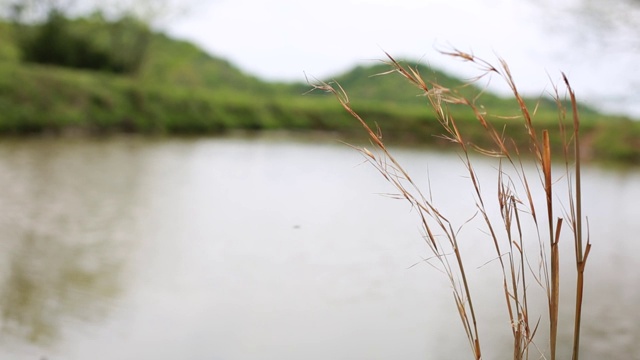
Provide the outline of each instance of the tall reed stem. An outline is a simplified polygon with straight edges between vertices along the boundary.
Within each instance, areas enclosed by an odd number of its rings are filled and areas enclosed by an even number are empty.
[[[582,308],[584,288],[584,273],[586,262],[591,246],[590,242],[587,240],[586,248],[583,248],[582,217],[581,171],[580,152],[580,123],[575,94],[569,83],[565,74],[563,74],[563,79],[568,89],[572,104],[573,124],[574,153],[575,163],[575,215],[574,234],[577,276],[575,313],[574,324],[574,335],[572,357],[573,360],[579,360],[579,351],[581,326]]]
[[[462,97],[455,92],[434,82],[428,83],[421,77],[417,68],[404,67],[387,53],[392,71],[398,73],[420,89],[426,96],[444,132],[441,137],[457,145],[473,189],[475,211],[479,213],[487,236],[491,239],[502,276],[502,284],[513,341],[513,360],[529,359],[530,351],[539,323],[531,324],[527,268],[536,282],[546,291],[549,321],[550,360],[555,360],[557,355],[560,299],[560,262],[559,243],[563,226],[563,219],[554,215],[552,164],[552,152],[549,129],[542,130],[542,142],[539,142],[533,120],[533,115],[516,87],[506,62],[501,60],[501,67],[496,67],[467,53],[455,51],[447,54],[478,65],[487,74],[497,74],[507,81],[518,105],[532,154],[535,158],[537,169],[542,171],[542,183],[547,211],[548,250],[541,234],[533,194],[527,176],[516,141],[506,135],[506,128],[500,131],[495,128],[483,109],[472,100]],[[338,90],[326,82],[313,87],[334,94],[344,109],[362,125],[376,151],[372,152],[363,147],[356,147],[384,178],[398,190],[397,197],[408,201],[418,213],[426,241],[440,267],[449,279],[459,315],[475,360],[481,360],[482,356],[476,310],[458,235],[451,223],[435,206],[432,199],[425,197],[406,171],[391,153],[382,140],[380,129],[374,131],[351,106],[346,92],[337,84]],[[591,246],[589,241],[583,249],[580,168],[579,120],[575,95],[563,73],[563,78],[569,91],[573,113],[573,132],[575,167],[572,174],[569,164],[569,140],[564,137],[564,154],[567,184],[569,188],[570,224],[574,235],[577,275],[573,354],[573,359],[578,360],[585,263]],[[502,231],[490,217],[490,202],[486,202],[470,154],[471,149],[477,150],[480,154],[499,158],[497,202],[504,227]],[[449,105],[464,106],[470,109],[478,122],[492,141],[494,149],[481,148],[468,142],[455,119],[448,110]],[[523,217],[528,217],[536,227],[532,235],[536,239],[539,252],[539,273],[535,275],[526,252],[525,236],[522,225]],[[503,159],[511,168],[524,190],[526,198],[518,197],[513,179],[503,169]],[[560,115],[560,132],[564,135],[564,106],[556,95]],[[573,173],[575,184],[571,183]],[[512,233],[517,230],[517,237]]]

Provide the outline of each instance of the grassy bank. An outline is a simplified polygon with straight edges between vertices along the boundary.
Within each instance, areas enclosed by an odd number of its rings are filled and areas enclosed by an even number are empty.
[[[98,134],[129,132],[144,134],[217,134],[232,130],[256,130],[328,131],[343,139],[357,140],[362,137],[360,129],[327,94],[314,92],[303,95],[312,87],[308,84],[270,83],[244,73],[225,60],[211,55],[191,43],[171,38],[161,33],[148,33],[136,23],[109,22],[98,14],[87,17],[65,19],[59,35],[63,45],[72,39],[90,47],[107,59],[121,61],[123,49],[115,45],[138,34],[144,34],[145,50],[142,62],[129,73],[101,71],[37,64],[24,57],[24,34],[47,34],[38,26],[24,25],[18,29],[0,20],[0,135],[57,134],[71,132]],[[385,140],[391,143],[443,145],[448,142],[437,135],[441,133],[436,117],[419,91],[394,74],[374,76],[391,70],[387,63],[375,62],[367,66],[358,66],[334,78],[354,99],[351,105],[373,125],[384,129]],[[640,122],[602,115],[585,106],[581,106],[585,147],[584,157],[596,160],[640,164]],[[495,124],[518,141],[519,121],[513,117],[521,114],[516,100],[501,97],[464,82],[454,76],[416,62],[407,64],[426,79],[456,91],[469,100],[483,92],[478,104],[483,111],[505,117],[493,119]],[[468,135],[470,141],[480,146],[489,146],[491,142],[484,133],[474,130],[475,115],[465,106],[449,105],[448,109]],[[535,121],[542,126],[558,123],[557,105],[550,99],[524,99],[528,104],[537,103]],[[561,147],[557,134],[551,133],[551,147]]]
[[[361,133],[356,125],[335,103],[331,98],[323,94],[289,94],[283,91],[260,95],[255,93],[203,87],[161,86],[127,77],[102,73],[5,62],[0,65],[0,134],[7,135],[77,132],[100,134],[127,132],[146,134],[219,134],[231,130],[264,130],[325,131],[336,132],[340,137],[357,140]],[[435,116],[426,106],[363,101],[353,105],[368,121],[383,128],[385,138],[392,143],[445,145],[447,141],[437,136],[440,132]],[[591,160],[640,164],[640,123],[626,119],[588,113],[583,116],[583,136],[585,140],[585,156]],[[512,119],[495,119],[495,123],[513,136],[519,133],[519,121]],[[452,112],[463,128],[475,121],[473,116],[466,110],[453,107]],[[542,125],[557,122],[557,113],[541,110],[534,120]],[[472,131],[477,127],[469,126],[467,132],[472,142],[482,146],[490,144],[485,134]],[[551,133],[552,146],[562,146],[555,135]],[[511,110],[502,110],[502,115],[509,115]]]

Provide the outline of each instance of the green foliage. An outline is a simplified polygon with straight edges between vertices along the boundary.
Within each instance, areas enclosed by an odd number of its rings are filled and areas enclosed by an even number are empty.
[[[226,89],[264,95],[271,93],[273,89],[271,85],[243,73],[227,61],[213,57],[189,42],[171,39],[163,34],[154,34],[150,43],[148,56],[138,76],[139,80],[150,86],[164,86],[169,85],[190,88]]]
[[[407,84],[403,77],[387,73],[392,69],[388,64],[382,62],[369,66],[358,66],[347,72],[332,79],[343,87],[353,101],[363,100],[406,105],[424,105],[425,100],[418,88]],[[452,89],[456,89],[472,98],[480,92],[479,88],[467,86],[460,80],[424,65],[412,62],[406,62],[408,66],[419,72],[426,81],[435,81]],[[494,98],[495,95],[487,94],[486,98]]]
[[[92,133],[119,132],[200,134],[221,132],[234,129],[254,130],[291,128],[306,129],[327,129],[320,121],[313,123],[306,120],[312,118],[323,119],[324,108],[306,100],[300,101],[290,107],[284,97],[271,100],[225,89],[147,86],[127,77],[116,77],[101,73],[81,72],[41,66],[22,66],[10,63],[0,63],[0,105],[3,110],[0,114],[0,134],[60,133],[71,129]]]
[[[332,79],[324,80],[328,83],[336,82],[348,93],[351,100],[356,105],[360,102],[370,103],[374,102],[395,105],[402,108],[418,106],[423,107],[427,106],[425,97],[418,88],[406,83],[406,79],[398,74],[388,73],[392,69],[389,64],[382,62],[368,66],[358,66],[351,70]],[[405,66],[417,72],[429,84],[436,83],[441,87],[447,88],[459,95],[476,102],[479,106],[492,109],[491,114],[505,116],[515,116],[520,114],[519,106],[512,97],[502,97],[487,91],[476,84],[471,84],[437,69],[418,63],[410,61],[399,61]],[[537,108],[537,112],[544,113],[543,117],[557,116],[557,104],[555,100],[547,97],[539,98],[524,98],[525,103],[533,108]],[[582,105],[580,109],[582,113],[596,114],[594,110]],[[455,111],[463,108],[470,115],[466,106],[462,106],[449,104],[448,106]],[[571,106],[565,100],[564,106]]]
[[[107,21],[99,12],[87,18],[69,19],[66,15],[55,9],[50,11],[46,20],[43,24],[35,25],[14,24],[17,36],[16,42],[22,55],[22,59],[27,62],[60,66],[81,69],[87,69],[119,73],[134,73],[138,71],[143,62],[151,35],[150,31],[146,25],[126,16],[114,21]]]
[[[13,40],[13,30],[11,25],[0,21],[0,61],[10,61],[14,62],[19,61],[20,55],[18,47],[15,44]]]
[[[142,35],[122,29],[136,29],[133,20],[120,19],[122,28],[113,27],[98,13],[89,17],[66,21],[60,30],[73,38],[80,39],[76,46],[87,40],[87,49],[103,55],[103,65],[131,61],[141,66],[134,75],[72,69],[34,64],[20,64],[17,60],[17,40],[0,31],[0,40],[11,39],[0,43],[0,134],[62,133],[70,130],[92,133],[133,132],[147,134],[213,134],[233,130],[254,130],[329,131],[352,141],[362,139],[361,129],[330,95],[319,92],[308,93],[309,84],[272,84],[243,73],[228,62],[211,56],[190,43],[171,39],[162,34],[149,35],[148,47],[144,56],[108,50],[115,46],[134,47]],[[377,64],[369,67],[359,67],[336,78],[354,100],[353,106],[372,126],[384,129],[383,137],[390,144],[412,144],[447,145],[448,141],[439,136],[436,118],[417,89],[407,85],[405,80],[397,74],[373,76],[390,70],[386,64]],[[584,108],[582,112],[582,129],[587,149],[595,160],[610,159],[626,162],[640,162],[640,122],[603,116]],[[501,114],[492,122],[513,137],[521,136],[518,105],[512,100],[485,93],[476,102],[490,114]],[[488,147],[491,143],[484,132],[477,131],[475,116],[466,108],[450,106],[450,113],[475,145]],[[461,81],[430,68],[419,66],[418,70],[426,80],[432,79],[451,87],[468,97],[474,97],[481,91],[477,87],[463,86]],[[525,101],[539,104],[534,121],[539,126],[552,128],[559,118],[555,101],[543,98]],[[557,149],[562,143],[560,133],[551,131],[551,146]],[[23,35],[34,36],[39,28],[35,26]],[[0,30],[10,29],[8,24],[0,22]]]
[[[626,119],[617,121],[612,121],[604,118],[603,121],[597,123],[592,142],[592,157],[597,158],[610,159],[618,162],[640,164],[640,126],[639,122]]]

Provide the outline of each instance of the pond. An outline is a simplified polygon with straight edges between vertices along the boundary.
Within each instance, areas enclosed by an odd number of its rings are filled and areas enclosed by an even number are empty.
[[[1,326],[0,357],[8,359],[91,360],[138,359],[244,360],[249,359],[472,359],[445,276],[422,260],[430,256],[414,211],[405,203],[384,195],[394,191],[356,151],[338,142],[261,136],[196,139],[147,139],[128,137],[97,139],[5,139],[0,142],[0,286]],[[588,217],[592,249],[587,270],[581,359],[640,359],[640,239],[640,170],[619,170],[588,166],[583,170],[584,212]],[[458,226],[475,213],[459,203],[471,192],[458,154],[421,149],[396,149],[399,158]],[[480,331],[486,359],[510,359],[510,332],[502,292],[493,290],[495,255],[480,250],[470,255],[470,270],[480,311]],[[570,349],[571,308],[561,311],[560,354]],[[563,251],[563,275],[572,278],[572,253]],[[461,230],[464,237],[486,239],[483,232],[470,225]],[[562,301],[572,302],[573,285],[563,282]],[[492,164],[480,159],[477,170],[481,174],[495,172]],[[544,352],[549,342],[542,336],[535,344]]]

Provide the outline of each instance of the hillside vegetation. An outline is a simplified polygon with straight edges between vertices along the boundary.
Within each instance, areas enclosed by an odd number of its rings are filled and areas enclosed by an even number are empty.
[[[190,43],[169,38],[165,34],[151,33],[148,42],[147,51],[138,68],[128,74],[96,69],[81,69],[25,62],[9,24],[0,24],[0,134],[13,135],[77,132],[95,134],[130,132],[146,134],[218,134],[233,130],[332,131],[340,138],[355,139],[361,132],[359,126],[330,95],[315,92],[307,93],[311,86],[304,84],[269,83],[241,71],[225,60],[212,56]],[[387,140],[398,143],[443,144],[434,115],[428,109],[418,91],[397,74],[374,76],[391,70],[387,64],[374,63],[368,66],[362,65],[326,81],[337,81],[348,92],[354,106],[365,119],[380,126]],[[587,156],[593,159],[640,163],[640,124],[628,119],[606,116],[583,106],[583,130],[589,146]],[[434,80],[473,99],[482,90],[474,86],[466,86],[459,79],[423,65],[410,63],[429,81]],[[515,117],[520,110],[514,101],[486,92],[477,100],[489,113]],[[548,99],[529,99],[530,104],[539,106],[535,121],[557,123],[557,110],[555,102]],[[83,19],[71,22],[70,31],[93,34],[92,39],[100,39],[100,28],[93,22]],[[475,121],[465,109],[451,108],[461,126],[474,127]],[[483,132],[479,131],[473,141],[480,145],[485,141]],[[511,131],[513,121],[502,119],[505,131]]]

